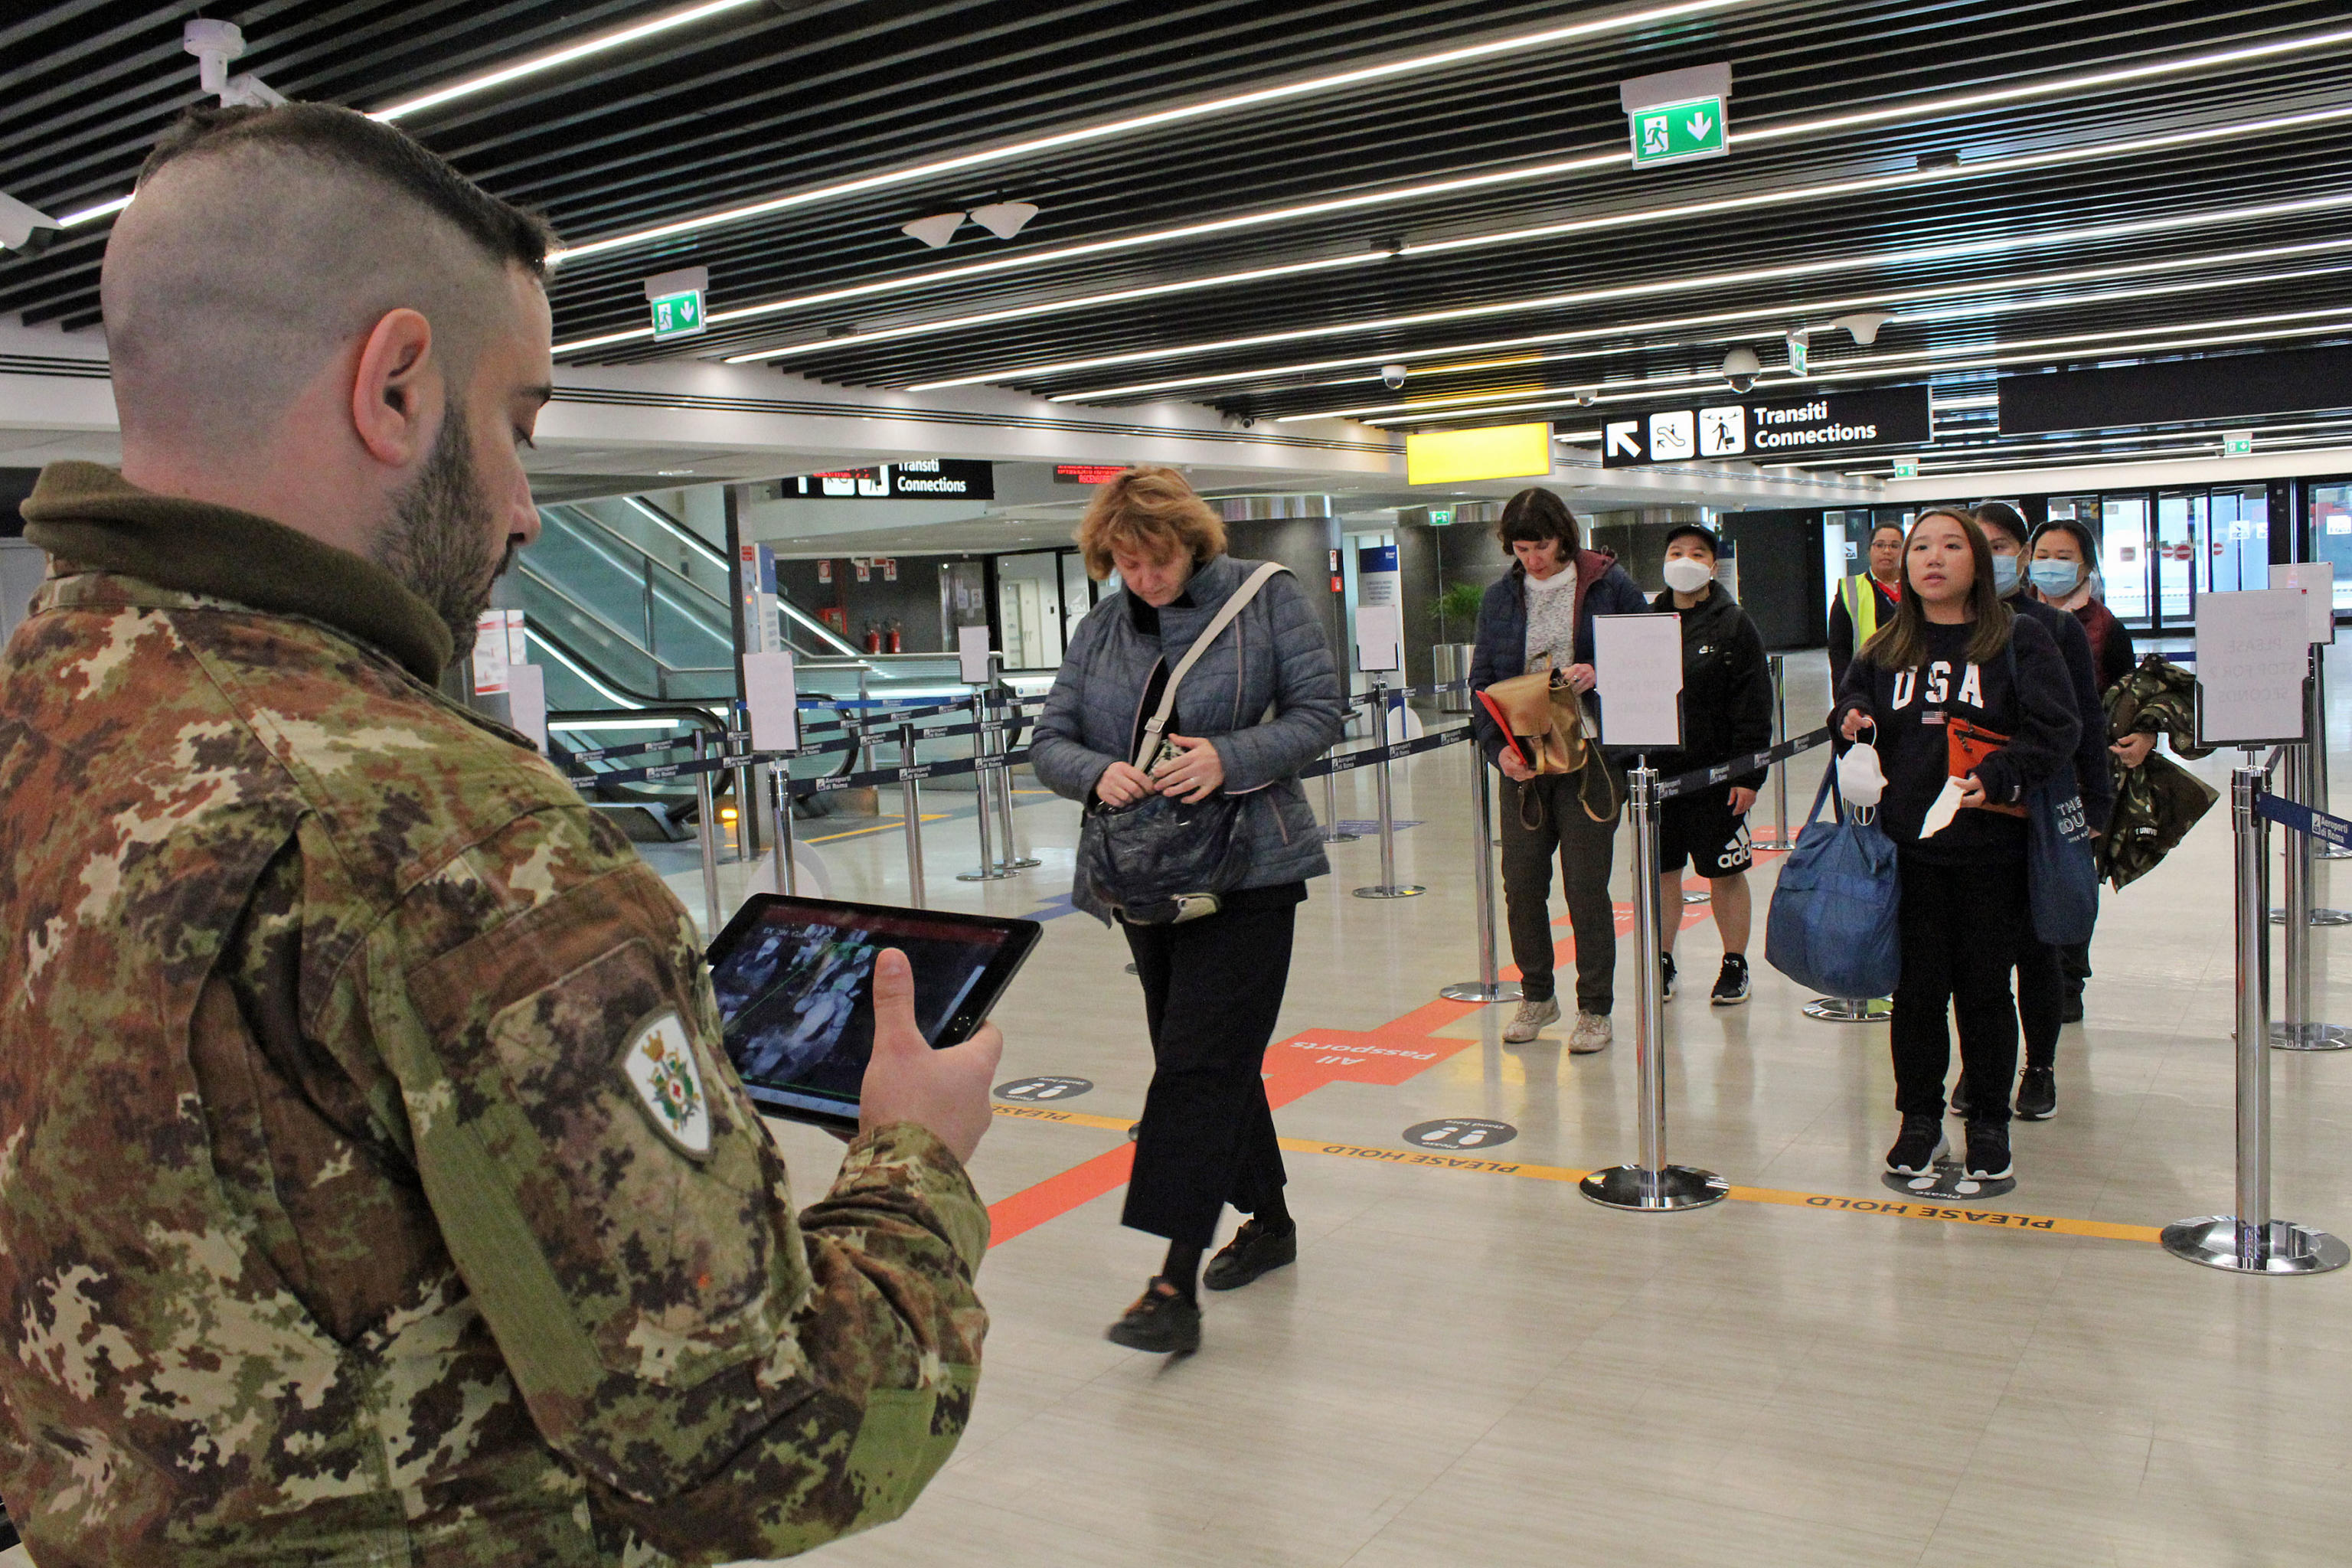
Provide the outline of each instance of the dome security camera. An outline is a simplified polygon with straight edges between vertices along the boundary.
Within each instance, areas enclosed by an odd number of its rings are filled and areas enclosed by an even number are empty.
[[[1861,311],[1840,317],[1830,324],[1834,328],[1841,328],[1848,331],[1853,342],[1860,346],[1870,346],[1874,344],[1879,330],[1892,319],[1888,314],[1875,311]]]
[[[1600,388],[1596,386],[1581,386],[1574,389],[1573,395],[1579,406],[1591,406],[1597,403],[1600,394]]]
[[[1381,367],[1381,377],[1384,384],[1391,389],[1402,388],[1406,383],[1409,374],[1409,367],[1402,363],[1389,363]]]
[[[1753,350],[1741,345],[1728,352],[1722,362],[1721,373],[1736,392],[1745,393],[1753,386],[1762,369],[1760,361]]]

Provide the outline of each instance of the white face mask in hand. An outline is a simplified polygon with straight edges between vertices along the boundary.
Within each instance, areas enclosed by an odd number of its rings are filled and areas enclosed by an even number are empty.
[[[1677,593],[1696,595],[1713,580],[1713,570],[1704,563],[1689,557],[1675,557],[1664,561],[1663,567],[1663,577],[1667,586]]]
[[[1848,804],[1859,809],[1875,807],[1883,796],[1886,783],[1880,758],[1874,745],[1867,743],[1854,743],[1840,757],[1837,765],[1840,794]]]

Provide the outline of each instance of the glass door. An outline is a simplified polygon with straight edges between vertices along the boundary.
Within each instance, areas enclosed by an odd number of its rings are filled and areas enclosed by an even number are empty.
[[[2209,497],[2202,490],[2161,493],[2157,498],[2153,559],[2156,590],[2151,625],[2154,629],[2185,629],[2193,626],[2196,569],[2201,553],[2200,542],[2208,534]]]
[[[2098,497],[2095,514],[2101,538],[2101,568],[2107,606],[2119,619],[2137,625],[2148,623],[2152,611],[2153,551],[2147,494],[2126,494]]]
[[[2207,547],[2200,552],[2198,591],[2204,594],[2268,587],[2269,552],[2266,486],[2214,489],[2210,495]]]
[[[2334,608],[2340,613],[2352,608],[2352,483],[2335,481],[2312,484],[2307,489],[2313,558],[2334,563]]]

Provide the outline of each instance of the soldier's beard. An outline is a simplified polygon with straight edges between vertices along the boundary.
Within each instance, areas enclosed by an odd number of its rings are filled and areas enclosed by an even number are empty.
[[[379,535],[373,552],[375,560],[433,608],[450,630],[454,661],[466,658],[474,648],[479,615],[490,605],[493,581],[511,563],[513,546],[493,554],[493,504],[481,488],[469,454],[466,409],[453,399],[433,448],[415,480],[394,499],[394,517]]]

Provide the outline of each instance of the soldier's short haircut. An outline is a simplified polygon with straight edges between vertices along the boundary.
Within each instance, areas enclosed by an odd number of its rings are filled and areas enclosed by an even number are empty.
[[[189,111],[155,146],[109,246],[100,294],[126,440],[210,441],[253,435],[387,310],[406,306],[425,313],[452,374],[462,373],[510,295],[510,268],[543,282],[555,235],[542,220],[488,194],[401,131],[336,105],[291,104],[269,108],[201,108]]]

